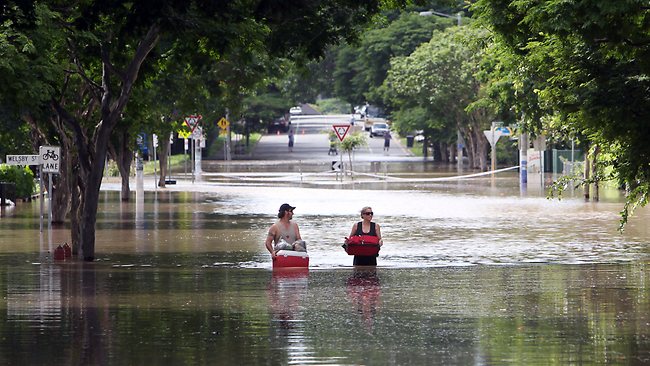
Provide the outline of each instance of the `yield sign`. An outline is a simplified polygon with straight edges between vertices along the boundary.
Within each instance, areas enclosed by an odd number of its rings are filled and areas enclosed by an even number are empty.
[[[485,130],[483,132],[491,146],[494,147],[498,141],[501,136],[503,135],[501,131],[497,130]]]
[[[340,141],[343,141],[350,127],[350,125],[348,124],[346,125],[334,125],[332,126],[336,134]]]
[[[187,117],[186,116],[185,121],[186,125],[191,129],[191,132],[194,132],[195,129],[198,125],[203,116],[199,115],[191,115]]]

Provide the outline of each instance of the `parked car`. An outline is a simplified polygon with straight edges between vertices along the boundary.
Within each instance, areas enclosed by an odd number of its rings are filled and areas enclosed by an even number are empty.
[[[370,137],[379,136],[384,136],[385,133],[389,131],[389,127],[388,124],[384,123],[374,123],[371,128],[370,133]]]

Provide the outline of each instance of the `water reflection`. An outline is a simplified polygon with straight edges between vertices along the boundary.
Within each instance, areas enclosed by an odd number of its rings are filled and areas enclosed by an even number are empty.
[[[275,269],[273,273],[268,290],[271,318],[271,348],[281,350],[286,350],[288,364],[302,364],[310,358],[306,342],[305,329],[306,325],[304,311],[310,311],[304,307],[308,288],[309,269]]]
[[[347,296],[356,312],[360,316],[367,331],[372,331],[374,322],[379,306],[381,294],[381,284],[376,268],[369,268],[355,267],[352,273],[346,282],[347,291]]]

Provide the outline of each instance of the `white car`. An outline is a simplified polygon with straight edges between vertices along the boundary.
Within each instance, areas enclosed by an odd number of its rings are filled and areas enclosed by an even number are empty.
[[[385,133],[389,131],[389,127],[388,124],[384,123],[374,123],[371,128],[370,133],[370,137],[379,136],[384,136]]]

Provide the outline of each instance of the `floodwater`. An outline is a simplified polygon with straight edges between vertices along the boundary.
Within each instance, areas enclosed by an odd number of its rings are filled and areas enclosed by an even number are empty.
[[[226,365],[239,364],[294,365],[317,364],[348,365],[447,365],[650,364],[649,211],[641,208],[622,234],[617,229],[622,200],[620,192],[603,190],[601,202],[585,202],[577,191],[559,200],[547,200],[541,191],[518,189],[516,174],[499,175],[496,180],[484,179],[428,183],[358,183],[350,185],[301,182],[286,184],[218,177],[206,173],[207,181],[136,194],[131,202],[121,203],[118,191],[103,191],[97,223],[96,262],[53,261],[50,254],[55,246],[70,239],[67,228],[39,229],[37,201],[3,209],[0,219],[0,289],[0,364],[51,365]],[[297,206],[294,217],[309,248],[310,268],[306,271],[274,271],[262,243],[281,203]],[[358,218],[360,208],[371,205],[385,238],[376,269],[354,268],[340,244]],[[399,172],[369,168],[379,174]]]

